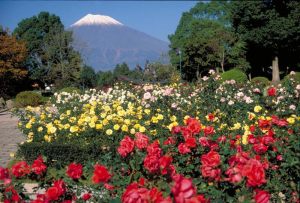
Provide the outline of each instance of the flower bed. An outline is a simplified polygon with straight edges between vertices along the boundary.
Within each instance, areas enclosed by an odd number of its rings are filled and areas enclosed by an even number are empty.
[[[39,188],[45,188],[45,194],[38,194],[34,202],[149,202],[299,202],[299,147],[300,109],[299,105],[300,85],[292,80],[276,87],[255,86],[255,83],[239,84],[234,81],[220,82],[218,75],[212,72],[211,78],[205,77],[200,84],[175,84],[167,86],[147,85],[141,87],[118,85],[106,92],[91,90],[82,94],[76,93],[63,93],[55,94],[52,100],[53,108],[42,107],[36,108],[27,107],[25,111],[19,111],[21,129],[28,137],[27,141],[19,147],[18,157],[25,160],[16,163],[9,169],[1,169],[0,178],[3,182],[2,189],[5,199],[26,199],[18,185],[29,179],[40,183]]]

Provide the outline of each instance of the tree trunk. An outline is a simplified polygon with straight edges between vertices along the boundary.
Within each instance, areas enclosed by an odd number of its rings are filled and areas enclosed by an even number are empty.
[[[280,82],[279,67],[278,61],[278,57],[277,56],[273,59],[272,64],[272,81],[273,83],[277,83]]]
[[[223,74],[225,72],[224,69],[225,53],[224,49],[222,53],[221,67]]]

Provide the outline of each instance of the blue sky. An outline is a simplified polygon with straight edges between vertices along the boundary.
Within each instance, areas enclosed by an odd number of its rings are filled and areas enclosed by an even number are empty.
[[[182,12],[188,11],[191,8],[198,2],[194,1],[0,1],[0,24],[5,27],[7,27],[12,31],[22,19],[36,15],[41,11],[47,11],[55,14],[59,16],[66,27],[68,27],[82,17],[89,13],[107,15],[112,17],[124,24],[130,27],[146,33],[162,40],[168,41],[167,36],[175,31],[181,16]]]

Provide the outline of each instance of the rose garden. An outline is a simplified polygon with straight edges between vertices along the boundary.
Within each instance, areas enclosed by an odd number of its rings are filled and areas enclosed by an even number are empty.
[[[4,202],[122,202],[126,203],[143,202],[163,203],[176,202],[180,203],[209,202],[299,202],[299,176],[300,84],[295,80],[296,74],[292,72],[288,79],[276,86],[259,82],[250,82],[240,83],[233,80],[222,80],[219,74],[211,71],[209,76],[194,84],[182,83],[174,83],[167,85],[143,85],[117,84],[109,89],[97,91],[92,89],[84,92],[60,92],[53,95],[50,102],[43,106],[22,108],[15,110],[15,114],[20,118],[19,127],[27,138],[25,142],[20,144],[16,158],[7,168],[0,168],[1,190]],[[34,195],[28,195],[24,189],[24,185],[35,182]]]

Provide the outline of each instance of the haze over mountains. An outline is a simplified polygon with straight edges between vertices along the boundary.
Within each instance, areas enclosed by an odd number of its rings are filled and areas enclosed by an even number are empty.
[[[166,57],[169,48],[168,43],[153,37],[137,30],[133,29],[110,17],[109,16],[88,14],[70,26],[69,30],[73,31],[73,36],[74,40],[73,45],[76,50],[80,52],[86,64],[91,66],[96,70],[106,70],[113,69],[118,64],[125,62],[132,68],[138,64],[144,66],[146,60],[153,61],[160,61],[164,63],[168,62],[168,57]]]

